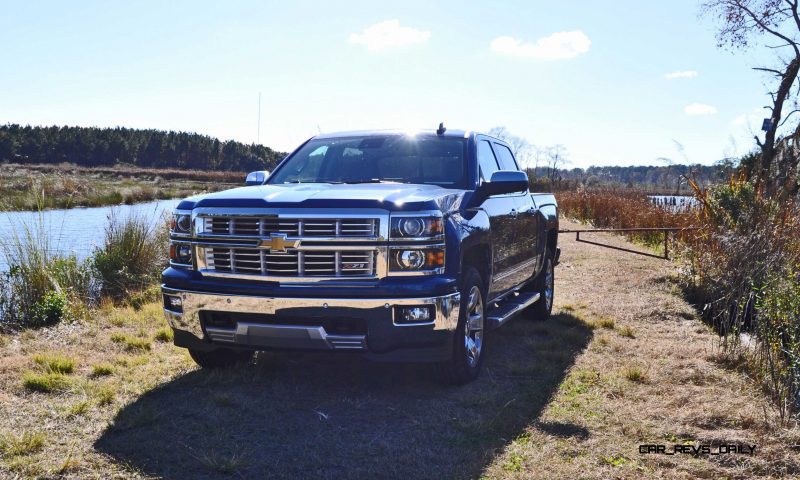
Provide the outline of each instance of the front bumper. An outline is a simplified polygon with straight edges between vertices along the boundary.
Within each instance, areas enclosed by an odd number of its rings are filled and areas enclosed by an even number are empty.
[[[415,298],[287,298],[216,293],[185,290],[162,286],[166,317],[175,332],[175,345],[198,349],[210,349],[218,347],[248,348],[257,350],[270,349],[292,349],[325,351],[340,350],[360,352],[380,360],[417,361],[437,361],[449,359],[451,353],[453,333],[457,326],[461,294]],[[425,323],[407,324],[397,323],[397,306],[427,306],[433,310],[433,320]],[[352,332],[337,330],[330,326],[340,323],[359,325]],[[181,300],[181,311],[171,306],[167,296],[178,296]],[[208,319],[221,314],[229,321],[222,325]]]

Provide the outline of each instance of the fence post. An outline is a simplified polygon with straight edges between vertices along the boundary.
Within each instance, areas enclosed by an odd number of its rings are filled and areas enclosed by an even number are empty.
[[[664,230],[664,258],[668,260],[669,259],[668,242],[670,230]]]

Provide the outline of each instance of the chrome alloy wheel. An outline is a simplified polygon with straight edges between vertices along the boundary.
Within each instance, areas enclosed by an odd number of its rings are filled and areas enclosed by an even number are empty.
[[[464,339],[468,365],[472,368],[478,363],[482,348],[484,325],[484,309],[482,297],[480,290],[477,286],[473,286],[469,291],[465,325],[465,339]]]
[[[546,273],[545,282],[545,288],[544,292],[546,308],[548,312],[551,310],[553,301],[554,293],[554,270],[552,262],[553,261],[548,259],[547,269]]]

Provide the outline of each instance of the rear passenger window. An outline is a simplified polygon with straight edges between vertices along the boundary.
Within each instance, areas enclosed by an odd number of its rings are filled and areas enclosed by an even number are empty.
[[[486,180],[490,179],[492,174],[499,169],[496,157],[493,152],[489,141],[483,140],[479,142],[478,147],[477,155],[480,168],[481,178]]]
[[[494,146],[496,152],[499,159],[500,167],[501,170],[518,170],[517,166],[512,153],[509,148],[503,145],[495,143]]]

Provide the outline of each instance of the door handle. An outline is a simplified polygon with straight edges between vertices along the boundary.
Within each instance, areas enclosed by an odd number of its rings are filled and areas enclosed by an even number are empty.
[[[512,217],[516,218],[518,215],[518,213],[516,209],[512,209],[510,213]]]

